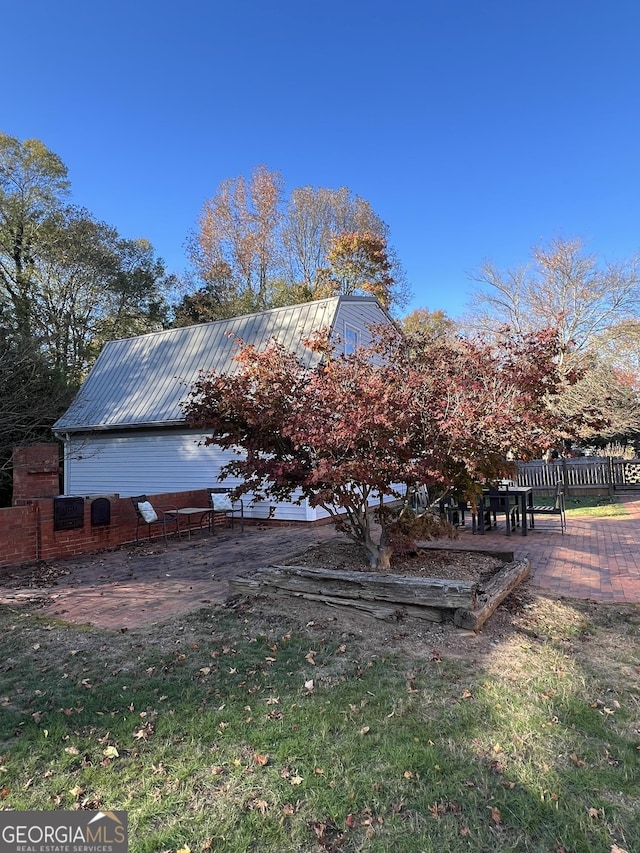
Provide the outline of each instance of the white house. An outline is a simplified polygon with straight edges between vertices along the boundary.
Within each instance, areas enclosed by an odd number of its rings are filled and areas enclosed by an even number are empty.
[[[319,357],[302,344],[315,331],[328,329],[338,352],[369,344],[373,326],[392,322],[375,298],[339,296],[209,323],[163,331],[107,343],[68,411],[54,424],[54,433],[64,444],[64,478],[66,495],[112,494],[127,496],[143,493],[154,494],[220,486],[218,474],[230,455],[218,447],[200,443],[207,435],[187,428],[181,406],[200,370],[233,371],[233,357],[237,350],[237,338],[260,349],[275,338],[310,365]],[[279,504],[272,517],[283,520],[314,521],[325,516],[324,512],[304,504]],[[265,518],[265,504],[246,507],[246,517]],[[236,486],[235,480],[225,480],[223,485]]]

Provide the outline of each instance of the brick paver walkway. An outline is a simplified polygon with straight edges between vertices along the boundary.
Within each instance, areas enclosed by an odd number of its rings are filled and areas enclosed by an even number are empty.
[[[462,530],[457,541],[442,543],[430,543],[432,547],[461,547],[472,550],[511,550],[516,558],[530,558],[532,586],[559,596],[604,602],[640,604],[640,499],[623,499],[629,515],[607,518],[569,517],[566,534],[561,533],[559,521],[556,517],[541,518],[525,538],[518,531],[507,537],[504,526],[483,536],[471,534],[470,530]]]
[[[210,536],[205,532],[189,541],[153,542],[57,562],[53,566],[62,573],[55,583],[44,589],[0,588],[0,603],[13,603],[39,597],[43,606],[40,613],[77,623],[89,623],[109,629],[128,629],[151,624],[198,609],[204,605],[226,600],[230,578],[276,562],[336,536],[333,526],[256,528],[248,525],[244,534],[229,530]],[[545,518],[524,538],[518,532],[506,537],[504,526],[481,537],[463,529],[457,539],[430,543],[429,547],[513,553],[516,558],[527,557],[531,563],[531,586],[554,595],[610,603],[640,603],[640,500],[627,499],[628,516],[601,519],[569,518],[567,533],[562,535],[556,518]]]
[[[40,613],[79,624],[91,624],[106,628],[124,630],[152,624],[176,615],[187,614],[208,604],[224,602],[229,595],[228,582],[232,576],[250,573],[258,568],[302,552],[310,546],[337,536],[332,525],[300,528],[295,526],[263,528],[247,525],[244,533],[227,530],[210,535],[206,530],[189,540],[169,540],[167,547],[162,539],[147,541],[113,550],[50,562],[49,567],[60,573],[55,582],[45,587],[26,587],[31,571],[28,566],[14,571],[11,586],[3,588],[0,579],[0,605],[36,601],[42,605]],[[23,573],[25,586],[19,589],[19,578]]]

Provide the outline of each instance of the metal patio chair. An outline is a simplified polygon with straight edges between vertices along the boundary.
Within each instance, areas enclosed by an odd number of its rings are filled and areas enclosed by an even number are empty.
[[[136,525],[136,542],[139,541],[139,532],[141,527],[146,525],[149,539],[151,536],[153,527],[161,527],[166,544],[168,541],[168,527],[174,526],[171,532],[175,532],[179,535],[179,521],[177,513],[177,507],[162,507],[164,508],[153,507],[148,500],[147,495],[143,495],[133,496],[130,498],[136,513],[137,524]]]
[[[559,480],[556,485],[556,489],[553,505],[532,505],[527,511],[531,519],[530,526],[535,529],[535,515],[556,516],[560,520],[561,533],[564,534],[566,527],[566,513],[565,502],[564,485],[563,481]]]

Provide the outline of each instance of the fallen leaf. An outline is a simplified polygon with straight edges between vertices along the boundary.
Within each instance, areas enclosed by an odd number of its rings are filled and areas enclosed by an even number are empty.
[[[428,806],[428,810],[434,819],[439,819],[440,815],[445,813],[446,809],[443,805],[437,802],[432,803],[434,804]]]
[[[301,776],[297,775],[292,777],[291,776],[290,783],[292,785],[299,785],[303,782],[303,778]]]
[[[576,766],[581,768],[585,766],[585,761],[578,758],[577,753],[573,753],[569,756],[572,761]]]
[[[268,755],[264,754],[257,754],[257,753],[253,755],[253,759],[254,763],[260,766],[264,766],[267,765],[269,760]]]
[[[256,798],[250,802],[250,808],[254,810],[258,810],[263,816],[268,810],[268,802],[262,799]]]
[[[103,755],[108,758],[119,758],[119,753],[116,747],[111,745],[106,747],[103,751]]]
[[[306,690],[310,693],[314,690],[314,681],[315,680],[311,679],[304,682],[304,686]]]
[[[472,698],[472,692],[467,689],[465,689],[461,695],[461,699],[465,700],[468,699]]]
[[[152,723],[148,723],[133,732],[134,739],[141,740],[146,740],[154,731],[154,727]]]
[[[610,849],[610,853],[628,853],[628,851],[622,848],[615,844],[613,844]]]
[[[370,727],[368,726],[364,726],[360,729],[359,734],[361,735],[365,735],[369,733],[370,731]]]
[[[305,659],[311,664],[315,666],[316,665],[315,658],[316,652],[314,651],[310,651],[305,655]]]
[[[601,808],[597,809],[593,807],[590,807],[586,809],[588,814],[591,818],[598,819],[604,817],[604,810]]]
[[[78,748],[72,745],[73,746],[65,747],[64,752],[67,754],[72,755],[76,755],[80,754]]]
[[[496,807],[490,807],[491,813],[491,818],[498,826],[502,821],[501,814],[500,810]]]

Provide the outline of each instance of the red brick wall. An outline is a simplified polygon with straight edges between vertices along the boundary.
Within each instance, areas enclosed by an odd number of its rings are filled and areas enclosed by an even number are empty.
[[[111,500],[111,520],[109,525],[91,527],[91,497],[84,500],[84,524],[82,528],[66,530],[54,530],[54,498],[39,498],[14,507],[0,509],[0,567],[14,565],[39,559],[53,559],[112,548],[136,539],[136,515],[131,499],[112,496]],[[208,507],[208,494],[206,489],[149,496],[151,503],[158,508],[197,506]],[[141,524],[139,534],[141,539],[146,537],[150,531],[154,538],[163,535],[162,525],[154,525],[149,529]]]
[[[35,504],[15,507],[0,508],[0,566],[14,565],[35,560],[37,555],[37,516]]]
[[[32,498],[51,497],[58,495],[60,491],[59,446],[55,444],[37,444],[14,448],[12,457],[13,469],[13,505]]]

